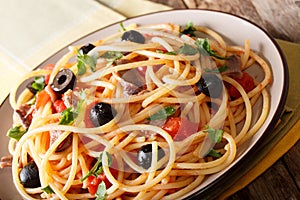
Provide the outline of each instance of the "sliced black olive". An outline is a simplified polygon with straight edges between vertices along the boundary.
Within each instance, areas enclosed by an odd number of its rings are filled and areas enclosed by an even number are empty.
[[[39,177],[39,173],[38,168],[35,162],[34,161],[30,161],[26,166],[22,168],[19,175],[20,181],[25,188],[34,188],[39,187],[41,186]]]
[[[139,149],[137,156],[138,164],[145,169],[147,169],[151,166],[152,156],[152,144],[148,144],[143,146]],[[159,146],[158,147],[158,160],[159,160],[165,156],[165,153],[163,149]]]
[[[94,105],[90,111],[90,118],[92,122],[95,127],[101,126],[107,123],[113,119],[116,114],[116,111],[113,109],[111,105],[106,103],[100,102],[101,103],[97,103],[95,106]]]
[[[52,86],[53,91],[57,92],[57,93],[61,94],[65,93],[68,89],[73,89],[75,86],[76,81],[76,77],[70,69],[64,69],[60,71],[59,71],[55,77],[51,86]]]
[[[129,31],[124,32],[122,36],[122,41],[130,41],[143,44],[144,42],[145,44],[145,38],[142,34],[137,31],[133,30],[129,30]]]
[[[89,43],[89,44],[86,45],[81,47],[79,50],[82,54],[86,54],[90,51],[95,47],[94,45]]]
[[[200,79],[196,84],[197,87],[199,91],[205,94],[206,96],[214,98],[217,98],[221,96],[223,89],[223,83],[221,79],[215,74],[211,73],[206,73],[208,74],[202,74],[201,78]]]

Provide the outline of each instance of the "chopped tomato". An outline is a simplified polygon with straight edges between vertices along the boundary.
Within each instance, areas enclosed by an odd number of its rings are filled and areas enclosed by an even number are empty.
[[[166,122],[163,126],[162,128],[169,133],[171,137],[175,140],[182,140],[194,133],[198,130],[198,124],[190,121],[188,119],[179,117],[169,117]]]
[[[58,113],[63,112],[66,108],[66,107],[63,100],[59,99],[57,100],[53,103],[53,107],[54,106],[56,112]]]
[[[90,194],[94,195],[97,192],[98,186],[103,180],[107,188],[108,188],[112,185],[106,177],[104,173],[102,173],[97,176],[92,175],[87,178],[87,185],[86,185]],[[110,168],[110,171],[115,178],[117,177],[117,175],[118,171],[112,168]]]
[[[251,90],[255,88],[254,80],[252,76],[245,72],[243,72],[243,74],[241,78],[234,78],[234,80],[235,80],[242,86],[246,93],[251,91]],[[234,86],[230,85],[228,89],[228,92],[231,98],[236,99],[240,97],[241,95],[237,89]]]
[[[38,93],[36,97],[35,108],[38,109],[43,106],[46,105],[49,100],[50,102],[50,97],[46,91],[44,90],[42,90],[42,91]]]
[[[48,70],[53,70],[53,69],[55,65],[53,64],[48,64],[44,66],[43,69]],[[50,73],[49,75],[45,75],[45,84],[48,85],[50,77]]]

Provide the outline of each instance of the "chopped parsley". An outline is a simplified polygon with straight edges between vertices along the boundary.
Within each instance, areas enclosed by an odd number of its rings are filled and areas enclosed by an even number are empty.
[[[53,194],[54,192],[50,186],[49,185],[44,188],[41,189],[48,194]]]
[[[60,125],[69,125],[73,123],[75,118],[77,117],[78,113],[75,111],[76,112],[72,111],[72,107],[70,107],[68,108],[61,113],[62,115],[62,117],[60,121],[59,122]]]
[[[181,34],[183,34],[191,36],[191,37],[196,36],[194,32],[196,31],[196,29],[191,21],[189,21],[186,26],[186,28],[181,31]]]
[[[10,129],[9,130],[7,134],[8,137],[18,140],[20,140],[20,138],[27,132],[27,128],[26,130],[22,129],[22,126],[20,125],[18,126],[16,126]]]
[[[159,120],[166,119],[168,117],[173,115],[176,111],[176,109],[172,106],[169,106],[165,107],[166,108],[160,110],[156,113],[147,118],[149,120]]]
[[[212,142],[217,143],[221,142],[224,131],[220,129],[215,129],[211,127],[207,126],[206,125],[206,130],[203,130],[208,133],[208,136]]]
[[[102,157],[104,152],[101,152],[99,156],[97,161],[90,171],[86,174],[86,176],[81,179],[81,183],[82,182],[88,178],[89,176],[93,175],[97,177],[97,176],[103,172],[102,163]],[[111,166],[112,162],[112,156],[107,152],[105,152],[108,158],[108,166]]]
[[[32,88],[38,92],[42,91],[45,87],[46,86],[45,81],[45,80],[44,76],[38,76],[34,78],[34,81],[31,85]]]
[[[215,149],[211,149],[207,155],[207,156],[211,156],[217,158],[221,157],[223,155],[221,153],[216,151]]]
[[[88,65],[93,72],[96,70],[97,54],[95,54],[92,56],[90,56],[86,54],[82,54],[82,52],[78,51],[77,52],[77,61],[78,75],[82,75],[86,72],[87,68]]]
[[[216,54],[214,50],[211,50],[210,45],[209,39],[208,38],[202,39],[204,38],[197,38],[196,42],[195,43],[195,44],[198,48],[200,52],[200,53],[204,54],[209,55],[218,59],[224,60],[228,58],[220,56],[217,54]]]
[[[106,195],[106,186],[104,181],[100,181],[102,182],[98,185],[98,188],[95,195],[96,195],[96,200],[104,200]]]
[[[204,70],[205,72],[220,73],[225,71],[229,68],[225,65],[223,65],[217,68],[213,69],[211,69],[205,68]]]

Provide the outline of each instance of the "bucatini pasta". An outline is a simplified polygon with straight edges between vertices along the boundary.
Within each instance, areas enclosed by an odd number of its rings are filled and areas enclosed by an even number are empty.
[[[9,150],[12,157],[12,171],[14,184],[24,199],[50,198],[55,199],[176,199],[188,193],[201,184],[208,175],[221,171],[231,164],[235,158],[239,147],[256,133],[267,117],[269,106],[269,96],[267,88],[271,81],[271,71],[266,62],[250,48],[250,41],[246,40],[244,46],[231,46],[226,43],[220,34],[208,28],[188,23],[187,27],[174,24],[159,24],[143,26],[134,25],[129,28],[122,27],[113,35],[82,46],[70,46],[68,52],[55,63],[48,64],[26,75],[20,85],[27,84],[27,88],[17,96],[18,87],[10,96],[10,104],[14,108],[13,127],[7,132],[10,137]],[[258,66],[264,71],[264,78],[256,81],[247,71],[254,65]],[[252,117],[252,108],[259,100],[262,104],[259,117]]]

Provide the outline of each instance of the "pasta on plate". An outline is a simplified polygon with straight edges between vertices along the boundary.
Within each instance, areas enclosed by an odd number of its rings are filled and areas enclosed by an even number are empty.
[[[252,137],[261,126],[268,115],[269,99],[268,86],[271,81],[271,71],[267,63],[256,53],[251,50],[250,41],[246,40],[244,46],[232,46],[227,44],[220,34],[208,28],[189,23],[185,26],[173,24],[133,25],[125,28],[122,24],[115,34],[82,46],[70,46],[68,52],[55,63],[48,64],[28,74],[20,85],[28,84],[26,88],[17,96],[18,87],[10,96],[10,102],[14,110],[14,123],[8,134],[11,138],[9,145],[10,152],[13,157],[12,164],[13,181],[19,192],[26,199],[46,198],[61,199],[173,199],[181,197],[200,185],[208,175],[221,171],[233,162],[240,146]],[[259,81],[248,72],[253,66],[259,67],[263,72],[264,77]],[[253,116],[253,106],[259,101],[261,104],[258,118]]]

